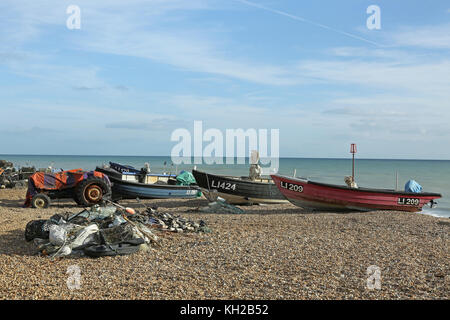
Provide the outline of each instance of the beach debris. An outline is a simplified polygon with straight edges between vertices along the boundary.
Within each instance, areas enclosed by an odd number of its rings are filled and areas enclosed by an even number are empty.
[[[31,174],[35,172],[35,167],[23,167],[17,170],[14,166],[13,163],[5,160],[0,160],[0,188],[4,189],[5,188],[25,188],[28,184],[28,178]]]
[[[203,220],[196,222],[189,220],[183,218],[179,216],[175,216],[169,213],[159,212],[151,208],[147,208],[148,218],[147,223],[153,226],[157,226],[163,230],[173,232],[202,232],[207,233],[211,232],[211,231]]]
[[[19,180],[18,175],[15,168],[14,168],[12,163],[5,160],[0,160],[0,186],[3,188],[13,188],[15,184],[15,181]]]
[[[13,167],[13,163],[6,160],[0,160],[0,168],[4,168]]]
[[[28,242],[33,240],[36,238],[44,239],[48,239],[49,237],[49,228],[52,223],[53,225],[53,223],[50,218],[49,220],[35,220],[31,221],[26,225],[25,234],[25,238]]]
[[[211,189],[204,192],[203,193],[204,197],[209,201],[207,202],[214,202],[218,200],[219,194],[217,189]]]
[[[198,211],[210,213],[226,213],[239,214],[243,214],[246,212],[245,211],[238,207],[230,204],[226,202],[226,200],[220,197],[217,197],[217,200],[208,204],[208,206],[198,208]]]
[[[108,204],[98,205],[83,210],[77,213],[59,213],[54,215],[47,220],[34,220],[27,223],[25,230],[25,241],[32,241],[42,255],[47,255],[52,257],[75,256],[84,256],[95,257],[131,254],[140,251],[148,251],[151,246],[161,246],[160,240],[154,231],[187,232],[211,232],[204,221],[194,222],[172,214],[159,212],[153,208],[147,208],[141,211],[125,207],[108,200]]]
[[[157,242],[159,238],[152,231],[127,220],[127,215],[131,215],[127,211],[119,209],[115,206],[109,205],[96,205],[75,214],[67,213],[53,215],[49,220],[37,220],[31,221],[26,225],[25,236],[26,241],[34,240],[34,242],[41,254],[56,257],[72,255],[97,257],[105,256],[130,254],[139,251],[139,246],[145,243],[150,244]]]
[[[436,222],[441,225],[445,225],[450,226],[450,218],[446,219],[441,219]]]

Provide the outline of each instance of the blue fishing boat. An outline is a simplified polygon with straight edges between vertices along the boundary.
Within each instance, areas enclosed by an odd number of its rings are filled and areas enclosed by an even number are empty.
[[[96,170],[107,175],[112,183],[112,195],[113,199],[133,199],[137,198],[152,199],[183,198],[195,198],[201,195],[200,188],[196,185],[177,185],[176,175],[163,173],[151,173],[144,169],[138,170],[130,166],[125,166],[113,163],[110,163],[111,166],[97,167]]]

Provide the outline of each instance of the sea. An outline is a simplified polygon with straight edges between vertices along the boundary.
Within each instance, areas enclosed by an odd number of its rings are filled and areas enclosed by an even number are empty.
[[[368,187],[404,190],[405,183],[409,180],[415,180],[422,186],[424,192],[436,192],[442,194],[442,198],[437,200],[438,206],[432,209],[426,206],[421,213],[441,217],[450,217],[450,160],[401,160],[379,159],[355,159],[355,179],[359,187]],[[99,166],[113,162],[129,165],[139,169],[143,167],[145,163],[149,163],[152,172],[163,172],[178,173],[183,170],[192,170],[194,166],[198,169],[213,173],[241,176],[248,175],[250,165],[248,159],[240,159],[245,164],[237,164],[238,159],[231,159],[233,164],[226,164],[226,159],[222,159],[223,164],[208,164],[202,163],[194,164],[194,158],[190,163],[175,164],[169,156],[102,156],[80,155],[0,155],[0,159],[11,161],[16,168],[32,166],[39,168],[46,168],[50,166],[56,171],[80,168],[87,170],[92,170]],[[279,164],[278,173],[291,176],[306,178],[314,181],[344,185],[344,178],[352,173],[352,159],[297,158],[279,158]]]

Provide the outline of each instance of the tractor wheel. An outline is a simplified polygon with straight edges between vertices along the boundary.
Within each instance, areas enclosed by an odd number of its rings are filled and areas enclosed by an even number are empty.
[[[42,193],[38,193],[32,197],[31,204],[32,207],[41,209],[46,208],[50,205],[50,199],[47,195]]]
[[[92,177],[82,181],[76,186],[75,191],[75,198],[77,203],[84,206],[89,206],[101,202],[105,194],[110,193],[110,188],[104,180],[100,178],[96,177]]]

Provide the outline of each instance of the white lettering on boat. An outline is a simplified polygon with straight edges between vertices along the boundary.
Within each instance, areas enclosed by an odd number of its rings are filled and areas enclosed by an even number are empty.
[[[409,205],[418,206],[420,203],[420,199],[416,198],[406,198],[400,197],[402,198],[398,198],[398,204],[403,205]]]
[[[304,186],[291,183],[286,183],[288,182],[281,181],[280,184],[281,187],[288,190],[296,192],[303,192],[303,187]]]
[[[228,182],[224,182],[212,180],[211,183],[211,188],[214,188],[226,190],[236,190],[236,184],[233,184]]]

